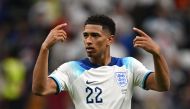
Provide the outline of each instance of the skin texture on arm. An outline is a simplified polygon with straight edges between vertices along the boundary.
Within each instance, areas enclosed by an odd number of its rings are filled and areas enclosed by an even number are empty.
[[[137,35],[133,42],[134,43],[134,47],[138,47],[143,49],[152,54],[153,56],[155,71],[155,72],[150,74],[147,79],[146,84],[146,88],[149,89],[157,91],[165,91],[169,90],[170,86],[169,71],[168,66],[164,57],[161,53],[161,51],[159,45],[154,42],[150,36],[149,36],[141,30],[136,28],[133,28],[134,31],[138,33],[138,37]]]
[[[64,41],[67,37],[67,36],[64,30],[63,31],[63,27],[67,25],[68,24],[62,24],[55,27],[55,28],[51,30],[45,41],[43,43],[41,47],[40,52],[37,59],[33,72],[32,88],[32,92],[37,95],[44,95],[53,94],[57,92],[57,87],[55,82],[50,78],[48,78],[48,64],[49,48],[51,48],[56,42],[60,41]]]

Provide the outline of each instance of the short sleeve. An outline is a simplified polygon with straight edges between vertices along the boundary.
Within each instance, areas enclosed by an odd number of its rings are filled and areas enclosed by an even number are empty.
[[[55,82],[57,86],[57,90],[59,94],[61,91],[67,90],[67,88],[69,84],[69,77],[68,79],[69,75],[68,74],[70,73],[67,73],[71,71],[68,69],[71,69],[68,63],[64,63],[66,64],[63,64],[60,66],[49,75],[48,77],[53,79]]]
[[[152,71],[146,68],[141,62],[134,58],[131,58],[131,64],[133,75],[133,82],[135,86],[138,86],[144,89],[148,89],[146,87],[146,81],[148,77],[152,72]]]

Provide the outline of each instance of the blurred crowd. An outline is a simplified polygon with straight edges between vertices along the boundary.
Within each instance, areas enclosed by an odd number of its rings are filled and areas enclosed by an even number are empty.
[[[82,58],[86,56],[85,50],[83,48],[83,44],[81,34],[84,22],[89,15],[96,14],[105,14],[113,18],[116,23],[116,40],[111,49],[112,56],[124,57],[125,56],[133,56],[142,62],[150,69],[154,69],[152,56],[143,50],[134,48],[132,42],[135,34],[132,30],[133,26],[139,28],[145,31],[160,45],[169,65],[171,80],[171,87],[170,91],[163,93],[152,91],[144,91],[140,88],[136,88],[132,102],[132,109],[190,109],[190,41],[189,37],[190,31],[190,0],[0,0],[0,83],[0,109],[74,109],[74,107],[67,92],[63,92],[58,95],[52,95],[45,97],[36,96],[31,93],[32,79],[32,71],[42,43],[52,28],[56,25],[67,22],[68,26],[64,28],[70,38],[64,43],[60,42],[54,45],[51,49],[49,61],[49,73],[50,73],[61,64],[68,61]]]

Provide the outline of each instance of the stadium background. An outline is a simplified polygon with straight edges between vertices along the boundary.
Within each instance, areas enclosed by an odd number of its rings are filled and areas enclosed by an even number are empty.
[[[86,55],[81,41],[81,32],[83,23],[87,16],[97,13],[109,15],[113,18],[117,25],[117,35],[116,42],[112,47],[112,56],[133,56],[141,61],[151,69],[153,69],[152,59],[151,55],[141,50],[133,48],[132,43],[134,36],[132,29],[132,27],[137,27],[142,29],[149,33],[156,42],[159,43],[168,62],[171,74],[171,90],[165,93],[160,93],[152,91],[143,91],[138,88],[135,90],[135,94],[132,101],[132,109],[190,109],[190,58],[190,41],[189,37],[190,31],[190,0],[0,0],[0,80],[0,109],[74,109],[67,93],[63,92],[57,96],[53,95],[45,97],[39,97],[31,94],[31,90],[32,72],[41,44],[51,28],[60,23],[66,22],[69,24],[65,29],[69,36],[69,40],[64,43],[58,43],[51,49],[49,67],[49,72],[51,72],[62,63],[71,60],[78,59]]]

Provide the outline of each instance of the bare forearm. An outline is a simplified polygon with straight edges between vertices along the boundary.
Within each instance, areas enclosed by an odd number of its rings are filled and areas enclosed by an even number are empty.
[[[33,78],[32,89],[33,93],[40,95],[46,95],[56,93],[57,86],[56,85],[55,81],[49,78],[48,77],[48,61],[49,49],[58,41],[64,41],[67,37],[66,33],[63,29],[67,24],[65,23],[63,24],[61,24],[52,29],[46,38],[41,47],[40,52],[35,65],[33,72]]]
[[[164,57],[160,54],[158,55],[153,55],[155,70],[155,78],[157,86],[159,89],[160,90],[169,90],[170,85],[169,72],[168,66]]]
[[[162,55],[161,52],[159,45],[154,41],[153,41],[151,37],[141,30],[137,28],[133,28],[134,31],[138,33],[138,36],[133,40],[134,46],[134,47],[138,47],[143,49],[152,54],[153,56],[155,69],[155,73],[150,74],[146,83],[148,89],[150,89],[158,91],[165,91],[169,89],[170,85],[169,74],[169,70],[166,61]]]
[[[35,65],[33,72],[33,78],[32,89],[34,93],[37,93],[42,92],[46,89],[45,88],[47,85],[48,69],[48,60],[49,50],[44,47],[43,48],[43,44],[40,50],[40,52]]]

